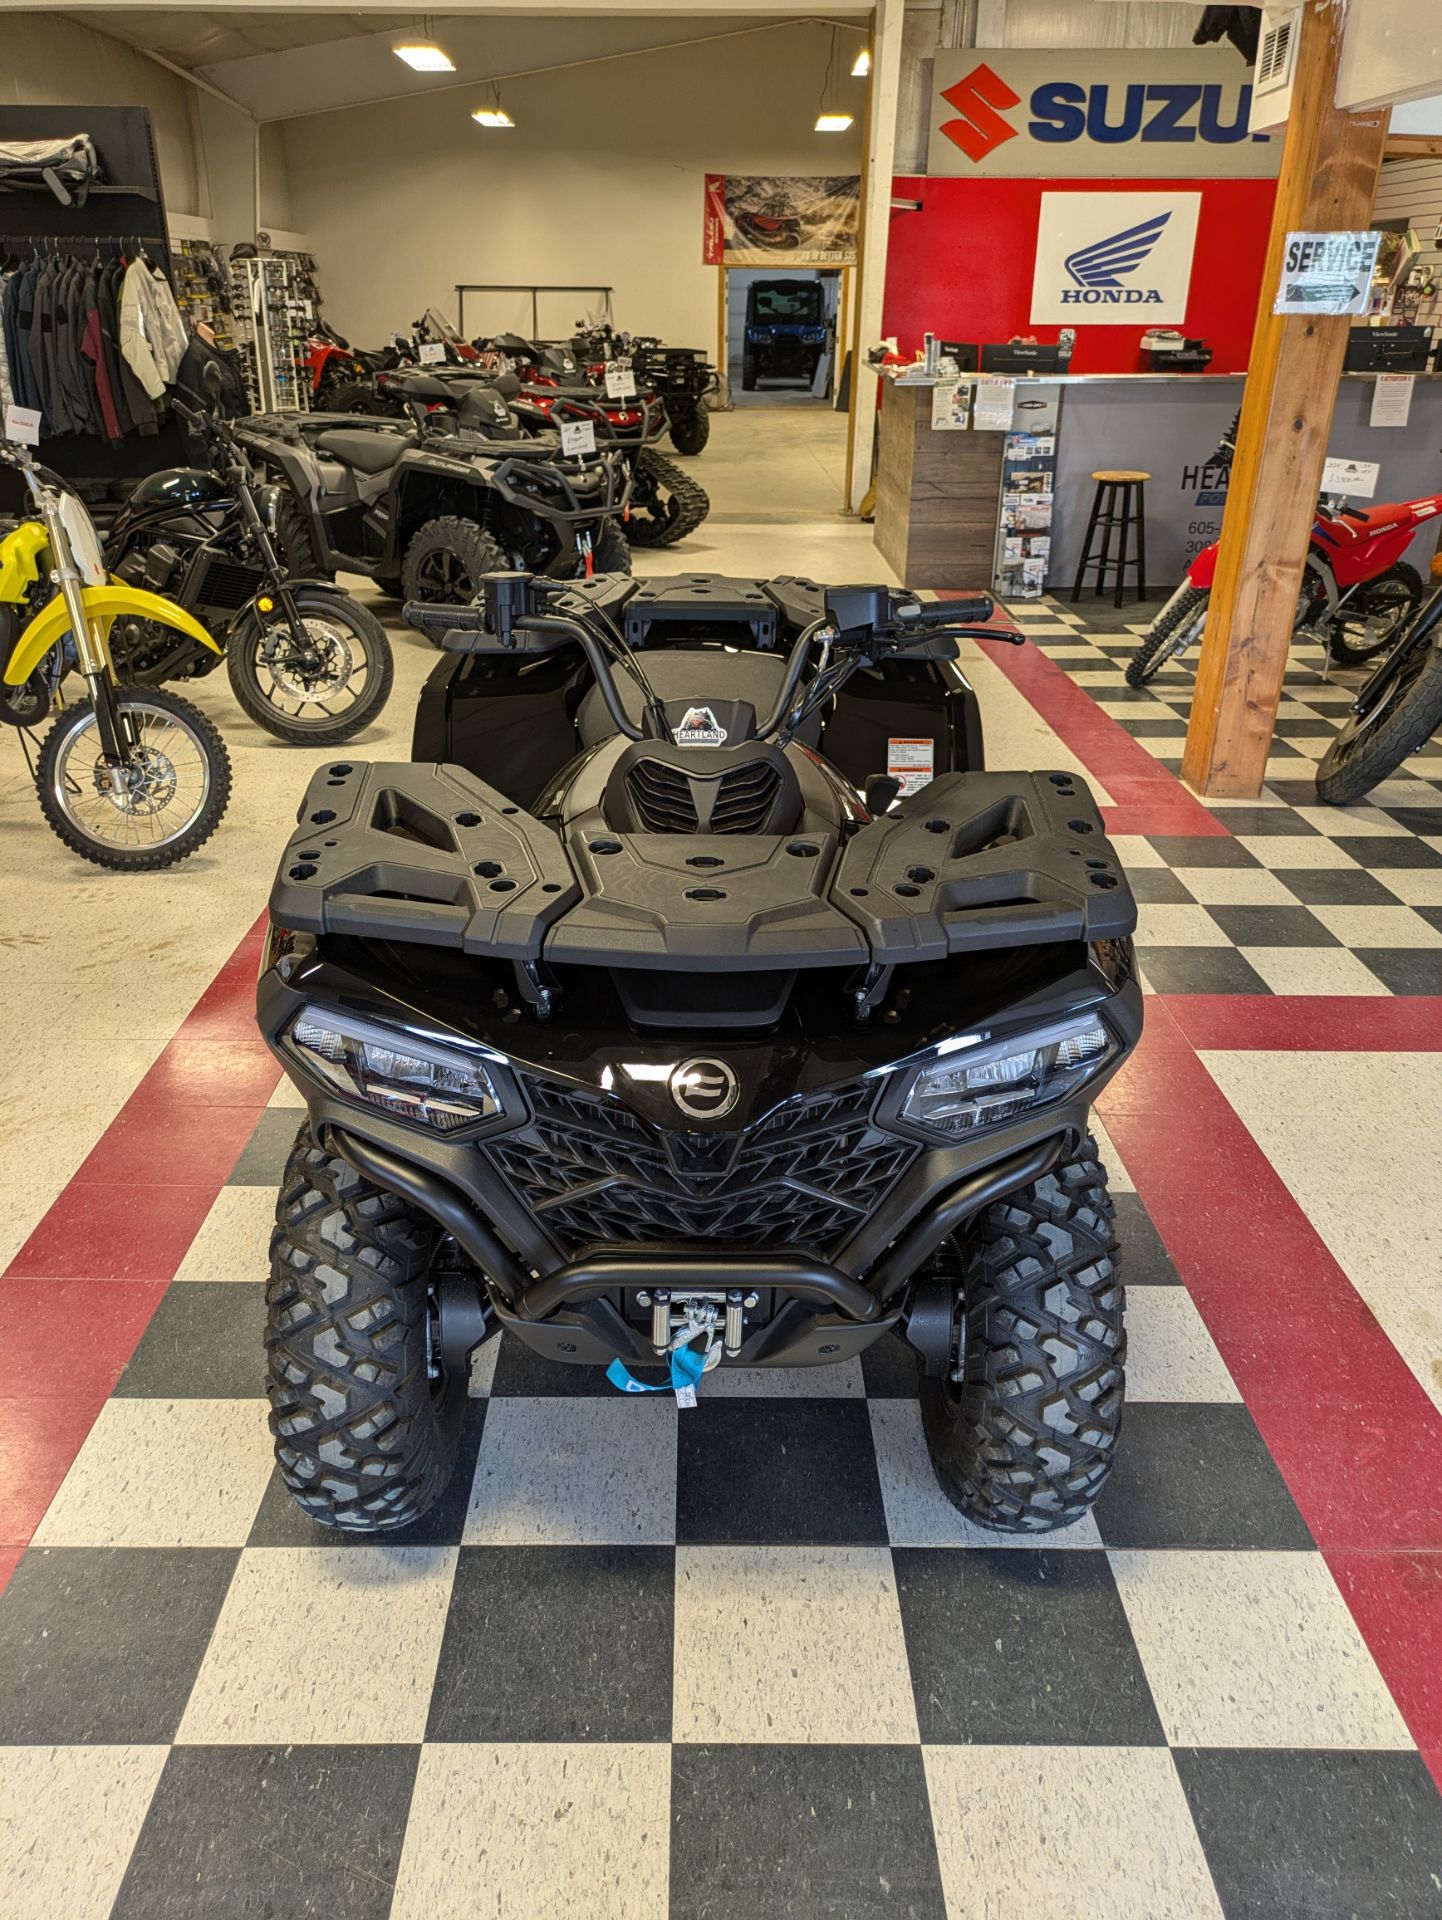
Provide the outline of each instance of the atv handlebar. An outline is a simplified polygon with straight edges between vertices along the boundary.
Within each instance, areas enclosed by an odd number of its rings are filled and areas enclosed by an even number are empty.
[[[762,740],[779,734],[783,742],[860,667],[951,637],[995,638],[1021,645],[1024,637],[1014,626],[995,624],[996,604],[986,593],[925,603],[882,586],[829,589],[825,596],[825,612],[799,633],[788,654],[781,687],[771,713],[757,720],[756,736]],[[647,737],[627,711],[614,676],[617,665],[638,684],[657,738],[670,738],[663,707],[651,688],[634,650],[598,608],[574,598],[574,584],[519,572],[495,572],[482,577],[483,599],[465,607],[407,603],[405,620],[452,650],[484,652],[525,651],[536,644],[575,642],[584,652],[614,726],[630,740]],[[816,673],[804,692],[800,692],[808,663],[817,644],[822,650]]]

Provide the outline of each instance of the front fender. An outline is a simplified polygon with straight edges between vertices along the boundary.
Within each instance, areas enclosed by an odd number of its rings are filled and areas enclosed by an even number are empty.
[[[48,552],[48,534],[43,524],[35,521],[24,521],[0,542],[0,602],[12,603],[21,601],[33,585],[42,578],[41,556]]]
[[[222,650],[195,618],[176,604],[146,590],[115,582],[82,589],[87,614],[108,634],[111,623],[119,617],[143,618],[176,629],[217,654]],[[23,683],[72,625],[63,596],[57,594],[26,627],[4,670],[4,682],[15,686]]]

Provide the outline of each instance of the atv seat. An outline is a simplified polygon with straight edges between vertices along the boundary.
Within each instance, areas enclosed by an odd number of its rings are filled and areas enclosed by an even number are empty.
[[[392,466],[411,436],[404,431],[374,431],[350,429],[328,429],[316,437],[314,444],[317,451],[367,475],[382,472]]]

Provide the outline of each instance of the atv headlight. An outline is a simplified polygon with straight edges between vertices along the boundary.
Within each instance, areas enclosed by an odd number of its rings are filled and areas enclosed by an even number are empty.
[[[918,1070],[902,1102],[899,1117],[929,1132],[955,1136],[1010,1120],[1027,1111],[1063,1100],[1114,1056],[1118,1043],[1097,1017],[1088,1016],[1065,1025],[976,1046],[974,1050],[951,1052]]]
[[[302,1013],[292,1023],[287,1038],[310,1071],[342,1095],[438,1132],[447,1133],[499,1116],[503,1106],[494,1080],[484,1064],[457,1051],[422,1049],[411,1036],[353,1026],[330,1014]]]

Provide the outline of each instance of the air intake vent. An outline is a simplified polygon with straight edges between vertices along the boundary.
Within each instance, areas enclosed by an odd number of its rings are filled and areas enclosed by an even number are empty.
[[[765,757],[742,761],[716,778],[691,777],[681,768],[664,761],[643,758],[636,760],[626,773],[627,794],[641,829],[658,833],[693,833],[698,831],[750,834],[765,831],[781,788],[782,777],[778,767]]]
[[[1263,8],[1249,119],[1249,130],[1253,133],[1283,131],[1290,112],[1295,81],[1297,48],[1301,22],[1301,7]]]

